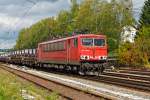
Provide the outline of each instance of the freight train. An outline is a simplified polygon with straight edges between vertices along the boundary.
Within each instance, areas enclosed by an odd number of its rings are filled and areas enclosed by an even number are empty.
[[[5,53],[0,55],[0,61],[3,62],[28,66],[34,66],[42,68],[43,67],[54,67],[61,70],[69,70],[78,72],[80,74],[84,74],[84,75],[89,72],[95,72],[99,74],[100,74],[104,71],[106,63],[107,63],[107,44],[106,37],[105,35],[85,34],[79,34],[81,35],[77,35],[69,37],[58,39],[48,41],[44,42],[38,44],[38,47],[35,49],[28,49],[13,51]]]

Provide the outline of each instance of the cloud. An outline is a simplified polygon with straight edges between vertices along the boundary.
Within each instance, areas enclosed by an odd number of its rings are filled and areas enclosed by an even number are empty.
[[[33,24],[34,20],[25,18],[24,19],[18,18],[20,17],[8,16],[4,14],[0,14],[0,24],[1,28],[0,26],[1,33],[3,30],[3,32],[8,31],[12,31],[10,30],[14,31],[18,31],[17,30],[30,25]],[[19,25],[20,24],[22,25]]]
[[[19,5],[24,5],[22,4],[27,5],[25,4],[36,2],[34,3],[38,2],[47,1],[52,3],[55,2],[60,1],[58,0],[0,0],[0,5],[12,5],[10,4]]]
[[[0,48],[12,48],[15,43],[16,40],[18,35],[18,31],[23,28],[26,27],[28,27],[38,21],[44,18],[57,15],[58,12],[62,9],[67,9],[69,8],[69,4],[68,0],[66,3],[64,0],[0,0],[0,36]],[[36,5],[34,4],[35,2],[36,4]]]
[[[52,3],[47,1],[39,2],[32,8],[29,14],[32,14],[33,17],[33,15],[36,16],[34,15],[39,16],[37,15],[43,16],[47,16],[47,15],[51,16],[55,16],[59,11],[65,9],[63,10],[69,9],[69,2],[64,2],[64,0],[59,0],[59,1]]]
[[[13,48],[16,42],[14,41],[16,40],[6,40],[0,39],[0,45],[1,49],[8,49]]]
[[[23,27],[25,26],[28,26],[34,23],[43,18],[49,17],[50,16],[54,16],[62,9],[68,9],[69,7],[69,3],[64,2],[64,0],[38,0],[37,4],[36,5],[30,4],[26,4],[28,3],[23,4],[21,4],[25,2],[20,2],[19,4],[19,1],[27,1],[25,0],[13,0],[16,4],[12,3],[12,5],[10,0],[6,0],[6,2],[5,2],[2,0],[1,2],[0,0],[0,4],[3,3],[1,4],[8,2],[8,5],[2,5],[2,6],[0,5],[0,26],[2,26],[5,30],[5,27],[9,27],[11,30],[11,28],[15,28],[16,24],[18,24],[19,23],[22,27],[18,28],[19,29]],[[37,0],[31,0],[35,2]]]

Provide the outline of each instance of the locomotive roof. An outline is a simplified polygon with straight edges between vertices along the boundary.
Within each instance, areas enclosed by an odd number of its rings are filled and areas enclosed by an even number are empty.
[[[78,35],[77,35],[69,37],[63,38],[52,40],[47,40],[49,41],[38,43],[40,44],[44,44],[56,42],[65,40],[75,38],[82,36],[98,36],[105,37],[105,35],[101,35],[91,34],[80,34]]]

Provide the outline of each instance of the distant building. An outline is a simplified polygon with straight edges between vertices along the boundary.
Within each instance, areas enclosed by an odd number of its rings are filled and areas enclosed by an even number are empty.
[[[131,26],[127,26],[123,27],[123,29],[121,35],[121,41],[124,42],[129,42],[133,43],[136,35],[137,30],[133,27]]]

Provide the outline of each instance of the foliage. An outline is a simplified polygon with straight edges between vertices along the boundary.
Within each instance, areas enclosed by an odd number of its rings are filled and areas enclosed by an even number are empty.
[[[150,0],[146,0],[148,1],[145,1],[145,4],[142,10],[142,11],[139,22],[140,22],[140,28],[137,35],[134,43],[125,43],[120,46],[119,50],[119,54],[120,62],[124,64],[133,65],[149,65],[150,63],[150,12],[149,14],[150,10]]]
[[[133,66],[137,66],[147,64],[148,62],[147,54],[141,51],[141,47],[140,47],[137,45],[135,44],[137,43],[141,44],[141,41],[138,41],[138,42],[131,44],[133,43],[126,43],[122,44],[119,48],[119,53],[118,51],[119,55],[119,60],[121,64],[129,65]]]
[[[0,100],[23,100],[25,99],[21,96],[23,95],[21,91],[21,90],[25,90],[27,91],[27,95],[28,94],[35,97],[34,99],[37,100],[58,100],[59,97],[57,93],[55,92],[50,92],[47,90],[46,90],[43,88],[38,87],[32,83],[28,82],[25,80],[23,80],[12,74],[0,69]]]
[[[150,10],[150,0],[146,0],[148,1],[145,1],[145,4],[142,10],[141,17],[140,16],[141,27],[139,32],[138,39],[136,40],[141,41],[141,46],[140,44],[141,50],[144,54],[146,56],[145,59],[147,59],[149,62],[150,64],[150,12],[149,14]]]
[[[71,0],[71,6],[69,11],[64,10],[60,11],[58,15],[56,17],[52,17],[44,19],[40,21],[28,28],[22,29],[19,34],[15,48],[16,49],[32,48],[36,48],[39,42],[40,42],[56,38],[64,37],[72,35],[71,32],[74,32],[79,33],[77,32],[83,33],[86,31],[89,33],[101,34],[105,34],[108,38],[109,48],[110,51],[113,51],[118,48],[118,46],[120,42],[120,37],[123,25],[124,26],[133,24],[134,21],[130,10],[126,9],[124,5],[120,3],[115,0],[110,1],[110,2],[103,0],[84,0],[79,4],[78,5],[76,0]]]
[[[146,57],[144,57],[148,60],[149,60],[150,63],[150,25],[146,26],[143,26],[141,29],[140,34],[136,41],[141,43],[139,45],[141,49],[141,50],[144,54]]]
[[[141,25],[146,25],[144,26],[150,25],[150,0],[146,0],[145,3],[144,8],[143,6],[142,12],[140,17],[140,21],[139,21]]]
[[[135,65],[133,66],[140,65],[149,65],[150,63],[150,26],[143,26],[140,30],[139,34],[134,43],[126,43],[122,44],[119,48],[119,58],[121,63],[123,64],[130,65]]]
[[[51,94],[51,95],[47,97],[47,100],[57,100],[59,98],[58,93],[54,92],[52,93]]]

